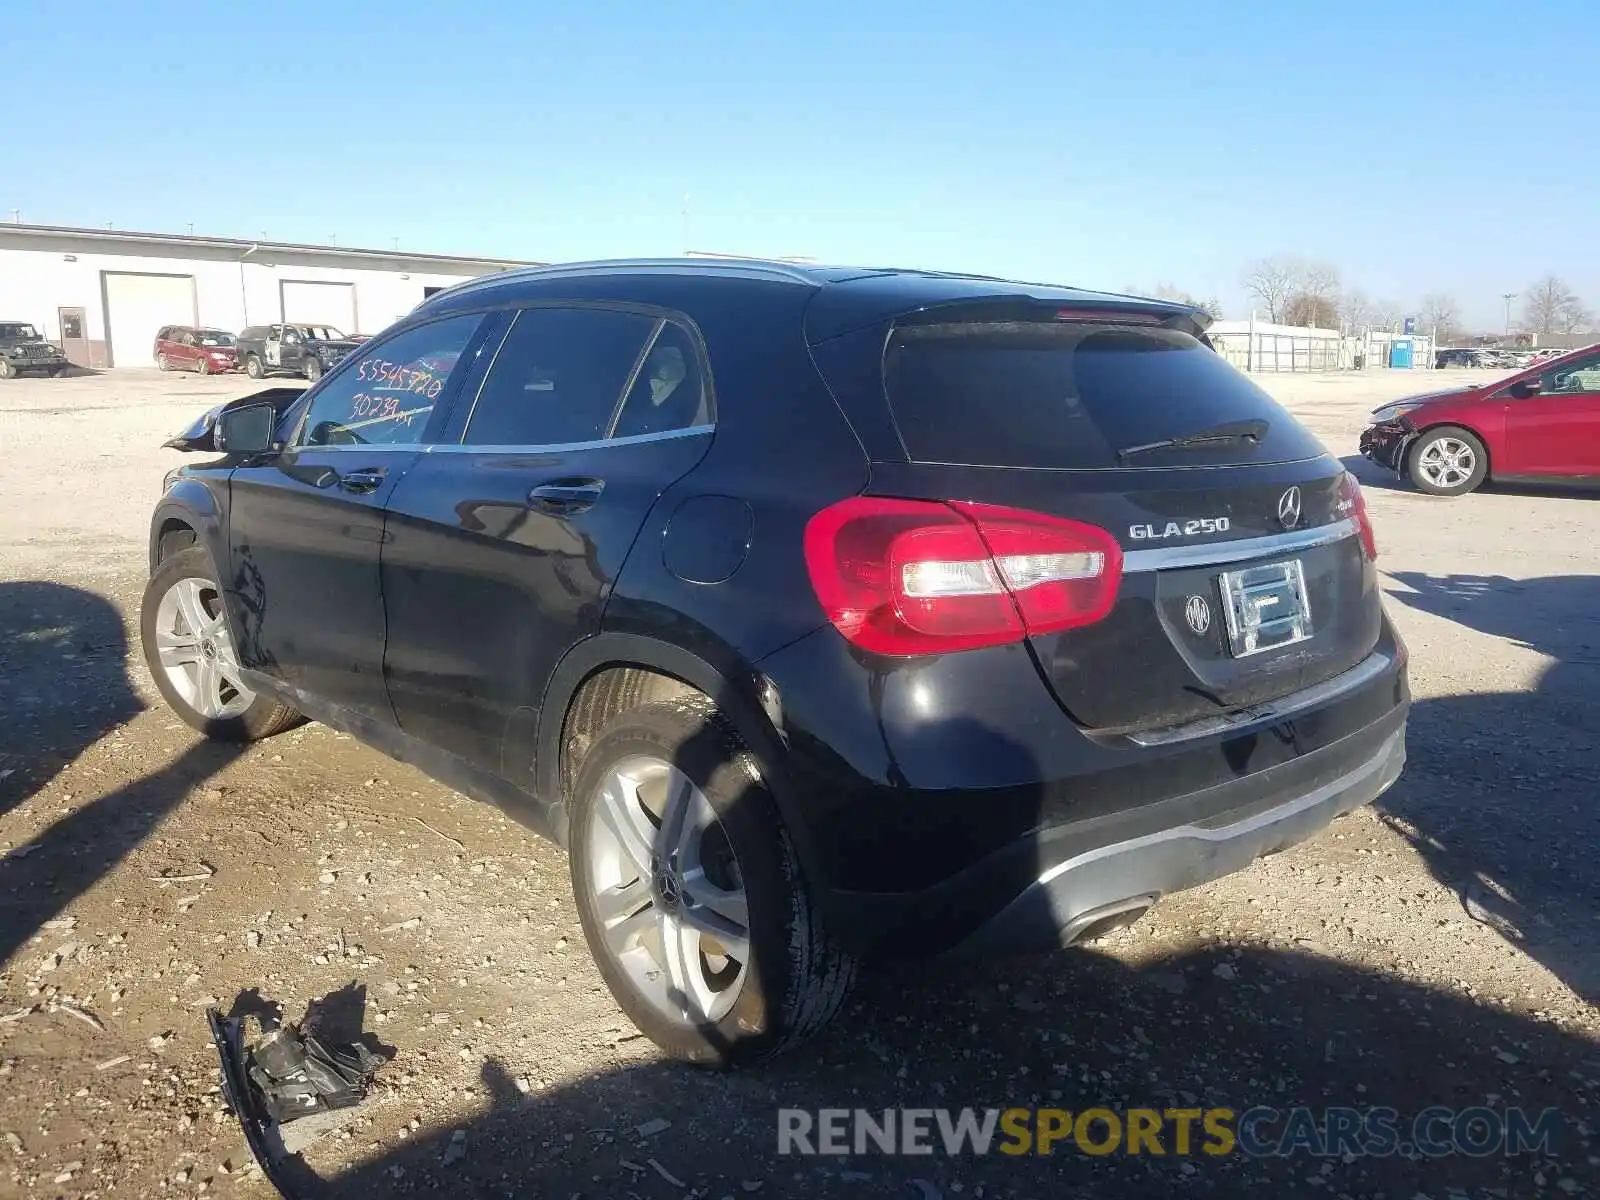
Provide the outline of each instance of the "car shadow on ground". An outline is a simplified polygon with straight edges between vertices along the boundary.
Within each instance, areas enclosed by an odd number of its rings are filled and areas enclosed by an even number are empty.
[[[46,581],[0,582],[0,759],[0,817],[35,804],[59,773],[144,708],[127,678],[127,638],[121,614],[101,596],[81,589]],[[0,962],[4,961],[142,842],[194,786],[222,769],[239,754],[239,747],[198,741],[174,761],[79,807],[52,796],[54,820],[0,857]]]
[[[1582,1033],[1458,991],[1443,991],[1333,957],[1231,942],[1220,941],[1136,966],[1089,949],[1000,960],[875,964],[840,1017],[806,1047],[757,1066],[721,1073],[650,1059],[542,1087],[529,1084],[561,1070],[496,1046],[485,1032],[475,1118],[399,1142],[350,1168],[333,1142],[314,1145],[296,1165],[295,1196],[361,1196],[442,1190],[461,1196],[589,1195],[612,1196],[1060,1196],[1310,1194],[1413,1196],[1472,1188],[1519,1196],[1547,1186],[1572,1195],[1600,1181],[1590,1154],[1600,1049]],[[1013,1109],[1190,1110],[1196,1123],[1190,1153],[1179,1153],[1175,1118],[1159,1140],[1163,1152],[1083,1153],[1064,1140],[1050,1156],[1005,1153],[908,1156],[780,1155],[780,1110],[861,1109]],[[1395,1134],[1387,1153],[1366,1155],[1323,1138],[1319,1124],[1286,1155],[1273,1154],[1301,1105],[1324,1121],[1327,1108],[1392,1109]],[[1554,1138],[1543,1151],[1506,1155],[1503,1125],[1514,1106],[1533,1128],[1550,1112]],[[1456,1114],[1475,1107],[1487,1120],[1468,1132],[1498,1133],[1491,1153],[1444,1153]],[[1240,1136],[1245,1112],[1253,1138],[1223,1154],[1203,1150],[1202,1112],[1230,1109],[1221,1122]],[[1022,752],[996,733],[985,753]],[[764,802],[755,783],[732,806]],[[414,1070],[403,1047],[389,1071]],[[1102,1121],[1092,1130],[1101,1146],[1113,1135]]]
[[[1600,584],[1600,576],[1556,576],[1522,580],[1476,575],[1433,576],[1417,572],[1392,572],[1391,600],[1539,652],[1552,660],[1533,691],[1448,696],[1421,702],[1412,709],[1411,740],[1435,752],[1413,756],[1404,776],[1378,803],[1390,824],[1408,838],[1439,881],[1456,890],[1468,915],[1496,929],[1515,947],[1540,962],[1590,1004],[1600,1004],[1600,922],[1600,806]]]
[[[529,1071],[492,1052],[482,1066],[475,1119],[406,1140],[348,1170],[299,1168],[293,1194],[304,1200],[441,1191],[458,1196],[972,1196],[1312,1195],[1585,1194],[1600,1182],[1589,1153],[1599,1055],[1595,1043],[1549,1024],[1330,959],[1292,952],[1207,948],[1135,971],[1092,950],[988,964],[981,968],[926,967],[877,973],[837,1024],[795,1055],[727,1074],[657,1061],[627,1065],[525,1095],[514,1078]],[[1288,1156],[1207,1153],[1198,1116],[1190,1154],[1179,1154],[1173,1125],[1162,1134],[1165,1153],[1087,1155],[1065,1140],[1050,1154],[946,1154],[935,1132],[931,1156],[808,1156],[779,1154],[779,1109],[1015,1108],[1232,1110],[1235,1132],[1249,1109],[1275,1110],[1250,1119],[1254,1150],[1277,1147],[1297,1106],[1396,1109],[1396,1149],[1384,1155],[1313,1155],[1319,1136]],[[1506,1153],[1429,1155],[1413,1148],[1414,1122],[1434,1106],[1452,1111],[1421,1130],[1446,1149],[1454,1113],[1476,1107],[1498,1114],[1517,1106],[1535,1126],[1546,1110],[1556,1110],[1549,1153]],[[314,1165],[330,1142],[305,1155]],[[407,1069],[404,1052],[388,1071]]]

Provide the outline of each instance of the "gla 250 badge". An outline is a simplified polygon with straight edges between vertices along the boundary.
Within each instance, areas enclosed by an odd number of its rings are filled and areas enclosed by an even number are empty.
[[[1184,522],[1167,522],[1163,528],[1153,524],[1136,524],[1129,527],[1130,540],[1159,540],[1176,537],[1184,537],[1229,532],[1231,519],[1225,517],[1188,520]]]

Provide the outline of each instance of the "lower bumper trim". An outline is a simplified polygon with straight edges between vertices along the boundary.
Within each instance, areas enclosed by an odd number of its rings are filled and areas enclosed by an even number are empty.
[[[1022,893],[947,953],[955,956],[1027,952],[1072,944],[1107,931],[1118,914],[1141,912],[1162,895],[1184,890],[1242,869],[1258,858],[1312,837],[1336,817],[1375,800],[1396,781],[1405,763],[1405,733],[1403,725],[1386,739],[1374,755],[1349,772],[1313,790],[1220,826],[1187,824],[1089,850],[1050,867]]]

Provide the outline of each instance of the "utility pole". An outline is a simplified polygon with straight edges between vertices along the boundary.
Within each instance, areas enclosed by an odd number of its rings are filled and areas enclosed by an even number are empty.
[[[15,207],[11,212],[14,224],[21,224],[21,210]]]
[[[1510,313],[1512,300],[1516,297],[1516,293],[1505,293],[1501,296],[1505,304],[1505,326],[1504,330],[1506,338],[1510,337],[1511,317]]]

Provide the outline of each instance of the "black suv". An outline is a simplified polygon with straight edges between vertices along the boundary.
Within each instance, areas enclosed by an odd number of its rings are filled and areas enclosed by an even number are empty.
[[[346,335],[331,326],[309,323],[246,327],[235,340],[237,355],[248,375],[255,379],[280,372],[303,376],[314,383],[359,345],[363,339]]]
[[[314,387],[246,397],[210,414],[174,444],[222,456],[174,473],[153,518],[141,637],[156,682],[179,715],[215,738],[260,738],[308,717],[339,728],[465,792],[499,804],[567,847],[581,923],[604,978],[637,1026],[676,1057],[724,1062],[770,1052],[829,1019],[864,956],[1034,950],[1081,942],[1134,919],[1154,902],[1300,840],[1393,784],[1405,760],[1406,653],[1380,606],[1372,531],[1355,481],[1302,426],[1208,348],[1202,312],[1172,303],[934,273],[697,261],[602,264],[511,272],[459,285],[428,300]]]
[[[29,323],[0,320],[0,379],[10,379],[25,373],[47,374],[57,376],[65,374],[70,365],[62,350],[48,341]]]

